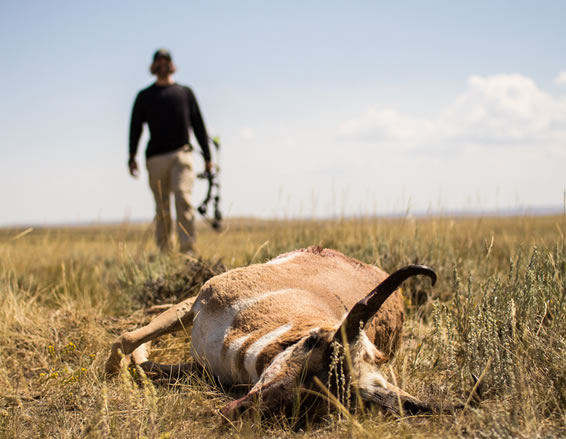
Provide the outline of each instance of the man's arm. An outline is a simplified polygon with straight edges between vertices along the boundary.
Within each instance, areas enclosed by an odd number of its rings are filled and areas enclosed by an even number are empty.
[[[207,171],[210,171],[212,167],[208,136],[200,110],[195,96],[190,88],[188,88],[189,98],[189,104],[191,124],[192,128],[201,148],[205,162]]]
[[[141,93],[139,93],[136,98],[133,108],[131,117],[129,141],[129,157],[128,164],[130,173],[133,177],[137,177],[138,173],[138,167],[135,159],[137,152],[139,140],[141,136],[144,120],[143,113],[143,109],[141,101]]]

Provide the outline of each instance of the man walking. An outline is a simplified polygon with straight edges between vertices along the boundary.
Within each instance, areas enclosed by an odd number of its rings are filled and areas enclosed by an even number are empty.
[[[170,193],[174,194],[177,222],[177,230],[181,253],[192,252],[195,239],[194,210],[190,200],[194,178],[193,160],[189,140],[189,129],[193,129],[203,154],[207,170],[211,172],[212,166],[207,133],[195,96],[190,88],[175,83],[173,77],[175,70],[171,55],[167,50],[161,49],[155,52],[150,70],[157,78],[155,83],[139,92],[134,103],[131,120],[129,143],[129,172],[135,178],[138,174],[138,167],[135,159],[144,121],[149,125],[150,137],[146,151],[146,163],[149,176],[149,183],[155,199],[156,209],[156,243],[163,252],[171,250],[172,225],[170,207]]]

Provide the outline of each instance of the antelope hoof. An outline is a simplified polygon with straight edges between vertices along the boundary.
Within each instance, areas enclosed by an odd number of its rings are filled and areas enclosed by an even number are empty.
[[[105,374],[108,378],[119,373],[122,359],[124,356],[121,350],[121,346],[118,342],[111,346],[111,353],[105,365]]]

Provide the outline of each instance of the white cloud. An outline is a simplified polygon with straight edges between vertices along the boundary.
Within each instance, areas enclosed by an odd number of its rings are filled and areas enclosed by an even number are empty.
[[[362,118],[355,120],[351,120],[343,124],[340,129],[341,136],[347,138],[356,138],[362,140],[370,141],[374,140],[381,141],[394,140],[401,144],[410,145],[418,141],[419,136],[429,133],[435,129],[434,125],[430,121],[413,118],[402,115],[397,110],[391,109],[378,110],[371,108]]]
[[[563,71],[559,73],[559,74],[555,79],[555,83],[561,85],[565,85],[566,83],[566,71]]]
[[[500,74],[491,76],[469,76],[467,87],[456,99],[438,114],[419,118],[407,116],[393,109],[370,109],[364,116],[344,123],[340,128],[340,137],[350,140],[369,141],[373,143],[392,145],[407,149],[426,149],[432,146],[439,147],[473,146],[478,147],[509,146],[535,147],[548,150],[561,151],[566,143],[566,98],[556,98],[540,89],[532,79],[519,74]]]
[[[242,127],[240,130],[240,134],[243,138],[247,139],[251,139],[255,137],[255,132],[250,128],[246,126],[247,127]]]

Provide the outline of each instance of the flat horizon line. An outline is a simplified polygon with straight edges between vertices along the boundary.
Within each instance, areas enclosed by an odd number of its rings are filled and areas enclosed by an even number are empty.
[[[316,216],[292,216],[278,217],[246,215],[225,217],[224,221],[234,221],[246,219],[253,221],[316,221],[366,219],[377,219],[381,218],[388,219],[413,218],[441,218],[506,217],[547,216],[566,215],[566,206],[541,206],[537,207],[519,207],[495,209],[460,209],[418,210],[412,211],[408,209],[394,213],[366,215],[338,215]],[[6,229],[11,228],[49,227],[80,227],[101,225],[105,226],[131,224],[147,224],[153,222],[152,218],[123,218],[121,219],[89,220],[81,221],[52,221],[40,222],[28,221],[5,223],[0,223],[0,228]],[[197,223],[205,223],[204,218],[197,218]]]

